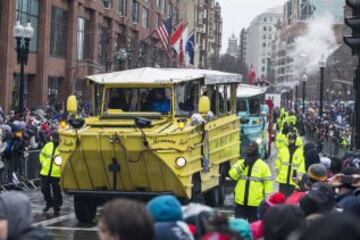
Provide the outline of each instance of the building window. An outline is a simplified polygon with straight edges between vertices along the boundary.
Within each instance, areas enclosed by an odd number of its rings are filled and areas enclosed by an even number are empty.
[[[126,16],[127,10],[127,0],[119,0],[119,12],[121,16]]]
[[[108,54],[110,43],[110,37],[111,37],[110,33],[109,22],[104,19],[104,23],[100,25],[100,31],[99,47],[98,55],[99,53],[99,61],[102,66],[108,67],[107,65],[109,64],[108,59]]]
[[[139,6],[137,1],[135,0],[133,0],[132,3],[132,19],[133,23],[138,23],[139,11]]]
[[[103,0],[103,4],[105,8],[112,8],[112,0]]]
[[[90,58],[90,53],[89,49],[90,45],[90,36],[91,38],[90,31],[90,25],[88,20],[84,18],[80,17],[78,17],[77,34],[77,58],[78,60],[82,60]]]
[[[168,15],[171,16],[172,16],[174,11],[173,12],[174,8],[173,10],[173,4],[170,3],[169,6],[168,11]]]
[[[162,0],[156,0],[156,5],[159,10],[161,7]]]
[[[158,13],[156,16],[157,19],[156,24],[157,22],[157,27],[161,26],[162,24],[162,20],[160,15]]]
[[[165,14],[167,14],[168,3],[167,0],[163,0],[163,8],[162,12]]]
[[[263,28],[264,31],[267,31],[267,27],[265,25]]]
[[[264,17],[264,22],[267,22],[267,17]]]
[[[66,53],[67,33],[67,12],[59,8],[53,6],[52,8],[51,23],[50,44],[50,55],[58,57],[65,57]]]
[[[179,22],[179,17],[178,10],[176,9],[174,9],[174,11],[173,15],[175,19],[175,23],[178,24]]]
[[[59,88],[60,90],[62,86],[63,78],[61,77],[49,77],[48,82],[48,103],[49,105],[54,107],[58,105],[59,103],[60,95]]]
[[[147,29],[149,28],[149,11],[148,9],[144,7],[143,9],[142,16],[142,26]]]
[[[33,37],[30,42],[30,51],[34,52],[37,51],[38,33],[39,10],[39,1],[37,0],[16,0],[16,19],[17,19],[24,25],[29,22],[31,22],[31,24],[34,29],[34,33]]]

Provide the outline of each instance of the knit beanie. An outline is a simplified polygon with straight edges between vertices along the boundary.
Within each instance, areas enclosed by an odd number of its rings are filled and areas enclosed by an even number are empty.
[[[313,184],[311,188],[308,192],[300,201],[300,206],[301,208],[304,212],[306,216],[317,213],[324,213],[329,212],[334,209],[335,203],[335,193],[332,187],[326,183],[322,183],[318,182],[318,183]]]
[[[263,219],[264,216],[267,210],[271,207],[275,205],[282,204],[284,204],[286,200],[286,196],[283,194],[279,192],[277,192],[268,196],[268,198],[263,200],[260,204],[257,210],[257,212],[259,219]]]
[[[250,226],[250,225],[246,220],[242,219],[229,219],[228,223],[229,227],[229,229],[235,232],[241,236],[243,240],[253,240],[252,232]]]
[[[154,221],[155,222],[172,222],[182,220],[183,218],[181,207],[181,205],[177,198],[171,195],[165,195],[163,196],[159,196],[154,198],[147,204],[147,208],[152,216]]]
[[[327,180],[327,170],[325,166],[323,164],[319,163],[317,164],[313,164],[309,167],[308,171],[308,175],[311,181],[316,182],[323,182]]]

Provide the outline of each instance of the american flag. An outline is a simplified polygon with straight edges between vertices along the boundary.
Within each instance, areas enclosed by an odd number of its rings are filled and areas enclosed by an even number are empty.
[[[160,26],[156,29],[156,32],[159,37],[161,42],[169,57],[170,57],[170,44],[169,40],[172,32],[172,17],[171,17],[165,21],[164,20],[164,24]]]

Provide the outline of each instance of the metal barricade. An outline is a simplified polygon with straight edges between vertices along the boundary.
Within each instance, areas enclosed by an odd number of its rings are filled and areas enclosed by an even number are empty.
[[[39,174],[41,167],[39,159],[40,150],[32,150],[30,151],[29,152],[29,156],[25,159],[24,163],[25,167],[24,165],[25,178],[30,180],[33,179],[39,178]]]

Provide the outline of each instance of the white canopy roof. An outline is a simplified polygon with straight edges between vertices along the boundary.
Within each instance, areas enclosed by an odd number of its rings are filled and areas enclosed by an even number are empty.
[[[139,84],[176,83],[191,80],[205,78],[205,82],[208,84],[213,83],[238,82],[239,84],[242,80],[242,75],[238,74],[234,74],[223,72],[199,69],[166,68],[137,68],[139,69],[134,69],[116,72],[102,74],[89,76],[87,78],[90,80],[100,84],[126,84],[130,83]]]
[[[244,84],[240,84],[237,89],[237,98],[247,98],[260,95],[266,93],[267,89],[267,87],[256,86],[252,85]]]

